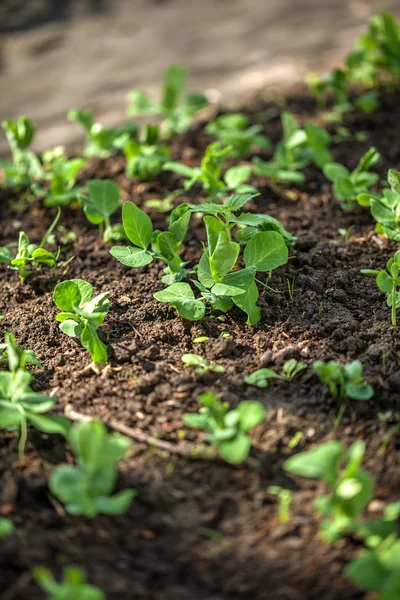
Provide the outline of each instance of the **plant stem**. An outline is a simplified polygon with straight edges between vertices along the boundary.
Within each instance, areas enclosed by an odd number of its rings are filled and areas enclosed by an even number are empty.
[[[392,314],[391,312],[392,318],[392,325],[395,326],[397,325],[396,305],[396,284],[397,283],[393,282],[392,295]]]

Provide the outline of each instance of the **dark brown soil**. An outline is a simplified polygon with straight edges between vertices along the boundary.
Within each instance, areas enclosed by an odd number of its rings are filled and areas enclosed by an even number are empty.
[[[197,323],[185,322],[169,307],[154,300],[153,293],[160,289],[161,265],[155,264],[133,271],[117,263],[79,210],[65,210],[60,223],[77,233],[77,242],[63,250],[62,258],[76,257],[53,278],[47,270],[36,274],[22,287],[15,273],[1,267],[0,304],[1,330],[13,332],[22,346],[35,350],[44,367],[35,370],[37,391],[56,390],[60,413],[68,403],[77,411],[104,419],[114,418],[138,430],[173,443],[200,443],[203,437],[195,430],[186,431],[182,442],[182,413],[197,409],[196,396],[210,388],[234,406],[243,399],[257,399],[268,409],[265,423],[254,432],[251,460],[238,469],[217,461],[192,461],[136,443],[128,459],[121,464],[119,487],[136,487],[139,495],[123,517],[76,518],[64,513],[48,492],[47,479],[55,465],[71,458],[61,439],[31,432],[24,464],[19,461],[14,436],[4,432],[0,438],[1,466],[0,513],[13,518],[17,533],[0,541],[0,598],[4,600],[36,600],[44,596],[28,575],[33,565],[46,565],[58,574],[64,564],[77,564],[86,569],[89,579],[114,600],[351,600],[364,597],[343,576],[343,566],[360,550],[356,540],[349,539],[329,547],[318,538],[318,518],[312,504],[323,488],[310,481],[289,477],[282,469],[282,462],[293,453],[334,438],[349,444],[358,438],[367,441],[366,466],[375,477],[376,498],[386,503],[400,497],[399,437],[394,436],[384,445],[400,413],[400,332],[390,324],[390,310],[374,282],[359,273],[361,268],[382,268],[397,246],[374,235],[374,223],[366,209],[342,214],[330,192],[330,187],[317,169],[307,168],[307,185],[279,195],[272,191],[266,179],[253,177],[262,194],[250,208],[277,217],[299,239],[288,264],[274,272],[270,285],[280,291],[261,293],[262,321],[255,327],[246,326],[244,314],[236,309],[224,316],[212,315]],[[77,342],[59,332],[51,293],[57,281],[77,277],[87,279],[98,293],[109,290],[112,304],[103,333],[110,340],[110,366],[100,377],[85,369],[89,357]],[[362,360],[366,377],[375,389],[375,396],[367,403],[351,401],[339,426],[332,426],[340,404],[327,394],[310,367],[290,383],[277,381],[264,390],[244,385],[243,376],[262,366],[278,368],[291,356],[310,364],[316,359]],[[333,145],[334,158],[353,168],[363,152],[374,144],[384,156],[378,167],[383,180],[389,167],[400,167],[400,111],[398,97],[388,97],[382,109],[370,116],[358,114],[348,118],[349,129],[367,132],[367,142],[345,141]],[[175,188],[180,179],[167,173],[147,185],[126,179],[123,159],[118,157],[103,161],[92,161],[83,177],[112,177],[121,187],[123,197],[142,205],[145,198],[158,197]],[[33,242],[40,239],[54,215],[35,201],[20,215],[9,202],[13,195],[0,191],[0,245],[17,240],[18,231],[24,228]],[[209,139],[199,127],[172,142],[173,157],[196,165]],[[226,373],[202,376],[182,367],[181,357],[184,352],[196,352],[224,366]],[[287,525],[278,522],[276,498],[266,491],[272,483],[294,490],[293,517]],[[194,218],[184,256],[191,262],[200,256],[202,230]],[[289,100],[289,109],[303,119],[318,116],[312,99],[299,96]],[[247,111],[256,122],[263,118],[267,107],[258,100]],[[266,121],[266,134],[279,140],[279,118]],[[304,435],[294,451],[288,444],[297,431]],[[355,225],[348,242],[337,231]],[[164,216],[153,212],[154,225],[164,227]],[[210,337],[205,344],[192,343],[200,334]],[[393,411],[385,422],[378,418],[378,412]],[[287,282],[295,281],[293,299],[289,295]],[[200,196],[198,190],[191,193],[191,202]]]

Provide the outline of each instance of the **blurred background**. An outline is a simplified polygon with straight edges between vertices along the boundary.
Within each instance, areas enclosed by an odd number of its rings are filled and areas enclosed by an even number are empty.
[[[381,10],[386,10],[400,17],[400,0],[0,0],[0,120],[25,114],[31,117],[37,126],[36,149],[41,150],[59,144],[70,144],[80,138],[79,128],[65,119],[68,108],[93,108],[96,119],[106,124],[113,124],[124,119],[126,110],[126,94],[133,88],[140,88],[157,96],[161,84],[163,71],[172,62],[190,67],[189,87],[193,90],[218,90],[222,103],[245,97],[269,87],[286,87],[303,80],[308,71],[324,71],[341,64],[344,55],[351,47],[356,37],[366,26],[367,18]],[[6,150],[5,137],[0,133],[0,153]]]

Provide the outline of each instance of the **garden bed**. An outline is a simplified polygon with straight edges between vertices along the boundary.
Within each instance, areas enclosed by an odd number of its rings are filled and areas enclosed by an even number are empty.
[[[359,553],[360,543],[350,536],[332,547],[320,541],[314,501],[324,489],[310,480],[292,477],[282,470],[282,462],[294,453],[335,438],[347,444],[360,439],[368,443],[364,464],[375,480],[375,501],[369,505],[370,517],[378,516],[383,505],[400,496],[399,437],[391,434],[400,412],[400,332],[390,324],[390,310],[374,281],[360,274],[360,268],[383,268],[398,245],[374,233],[374,221],[367,209],[342,212],[319,168],[306,167],[307,183],[279,190],[273,189],[266,178],[253,176],[250,182],[262,193],[247,208],[276,217],[297,240],[287,265],[275,270],[269,283],[276,291],[260,292],[261,322],[250,328],[244,313],[236,308],[223,315],[217,312],[197,322],[184,321],[169,305],[158,303],[152,295],[162,288],[160,263],[132,270],[114,260],[95,228],[89,225],[80,209],[66,208],[59,223],[78,234],[76,241],[63,248],[62,259],[76,257],[53,278],[48,271],[37,272],[22,286],[15,273],[0,265],[0,328],[14,333],[20,345],[35,351],[44,368],[35,368],[34,390],[57,394],[60,414],[65,408],[108,422],[112,420],[170,444],[171,452],[138,441],[120,468],[118,488],[133,487],[139,492],[127,514],[90,520],[69,515],[48,491],[47,478],[57,464],[71,458],[61,437],[30,432],[25,461],[18,459],[16,437],[3,431],[0,438],[1,465],[0,514],[12,518],[17,532],[0,543],[0,587],[4,600],[38,599],[44,597],[28,573],[38,563],[58,572],[63,564],[78,564],[86,570],[89,580],[114,600],[251,600],[345,600],[365,597],[344,578],[343,567]],[[192,460],[173,451],[201,443],[202,434],[183,425],[182,414],[196,410],[198,394],[210,389],[233,406],[245,398],[261,401],[267,410],[265,421],[252,433],[253,447],[249,460],[237,468],[219,460]],[[91,282],[97,293],[110,291],[111,307],[101,334],[109,341],[110,363],[99,376],[85,368],[88,356],[79,343],[59,332],[52,292],[58,280],[81,278]],[[289,357],[311,364],[316,360],[362,360],[365,376],[376,392],[369,402],[349,401],[342,419],[334,426],[341,403],[327,393],[311,368],[301,372],[292,382],[273,380],[265,390],[244,384],[242,377],[261,367],[280,368]],[[366,131],[366,141],[339,140],[330,148],[336,160],[351,168],[372,144],[383,156],[376,169],[385,180],[388,168],[400,168],[400,121],[399,96],[383,96],[381,108],[371,115],[354,113],[345,118],[349,131]],[[93,178],[111,178],[120,186],[122,198],[143,207],[146,200],[176,189],[179,176],[164,172],[152,183],[139,183],[124,176],[125,160],[118,156],[103,160],[92,159],[82,171],[81,183]],[[22,228],[33,242],[41,239],[55,214],[38,200],[17,213],[14,194],[0,190],[0,246],[15,241]],[[170,142],[172,159],[197,165],[210,141],[201,124]],[[321,120],[315,101],[302,92],[288,98],[288,110],[299,120]],[[181,356],[189,351],[225,367],[225,372],[200,376],[182,365]],[[198,262],[205,233],[200,220],[193,219],[184,248],[185,261]],[[266,491],[272,484],[293,490],[292,518],[285,524],[278,521],[276,497]],[[270,106],[257,99],[245,109],[252,122],[261,122]],[[265,121],[265,132],[275,143],[280,137],[279,117]],[[155,227],[165,228],[165,215],[148,209]],[[198,202],[199,191],[194,188],[179,201]],[[295,451],[288,443],[301,431]],[[205,335],[209,339],[198,345],[193,339]],[[347,239],[338,230],[348,230]]]

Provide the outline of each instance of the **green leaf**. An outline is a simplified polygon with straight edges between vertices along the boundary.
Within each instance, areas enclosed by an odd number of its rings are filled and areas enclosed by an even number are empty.
[[[249,437],[245,433],[240,432],[232,439],[224,441],[218,444],[218,450],[221,457],[227,462],[231,464],[239,464],[243,462],[247,457],[249,453],[251,446],[251,442]]]
[[[107,348],[105,344],[100,340],[98,335],[94,326],[89,323],[83,328],[80,339],[82,345],[89,353],[94,363],[103,364],[107,362],[108,358]]]
[[[153,261],[153,256],[148,251],[141,248],[128,247],[122,246],[115,246],[110,249],[110,254],[120,262],[125,265],[129,267],[142,267],[149,264]]]
[[[376,282],[378,286],[381,291],[387,293],[391,292],[393,287],[393,283],[391,278],[386,271],[383,270],[377,275]]]
[[[154,294],[154,297],[161,302],[170,303],[177,311],[180,316],[189,320],[199,320],[204,317],[205,311],[205,305],[199,300],[195,299],[193,291],[188,283],[180,282],[182,283],[174,283],[163,290]]]
[[[67,335],[71,337],[76,337],[82,334],[82,326],[78,323],[75,321],[71,319],[67,319],[60,323],[60,330]]]
[[[127,489],[119,492],[110,497],[102,496],[96,499],[95,503],[97,511],[102,514],[113,515],[120,515],[125,513],[129,508],[131,504],[134,497],[137,496],[137,492],[132,489]]]
[[[150,217],[133,203],[128,201],[124,203],[122,210],[122,217],[123,225],[127,238],[135,245],[146,250],[150,244],[153,233],[153,226]]]
[[[63,435],[67,440],[71,426],[71,421],[60,416],[56,415],[49,415],[41,414],[27,413],[28,420],[34,427],[40,431],[47,433],[58,434]]]
[[[382,589],[382,585],[386,580],[388,575],[387,570],[379,561],[377,556],[372,551],[364,551],[359,557],[348,564],[345,568],[346,575],[353,583],[364,590],[377,591]]]
[[[265,410],[264,406],[260,403],[255,401],[243,401],[238,405],[237,410],[239,414],[239,421],[241,429],[246,432],[250,431],[254,427],[262,422],[265,416]]]
[[[251,166],[243,165],[235,166],[228,169],[224,175],[224,179],[229,189],[235,189],[239,186],[247,181],[251,174],[252,170]]]
[[[255,266],[257,271],[270,271],[282,265],[287,263],[288,257],[288,251],[283,237],[278,233],[274,231],[268,231],[266,232],[260,232],[253,236],[245,248],[244,253],[244,259],[246,266]]]
[[[203,286],[207,288],[211,288],[215,283],[210,267],[210,263],[208,255],[206,252],[204,252],[199,262],[197,275],[200,282]]]
[[[337,441],[330,441],[319,446],[314,449],[307,452],[301,452],[290,458],[284,462],[283,468],[293,474],[316,479],[322,479],[332,486],[337,478],[337,471],[340,460],[344,452],[342,444]]]
[[[74,312],[74,307],[80,305],[82,299],[80,290],[78,286],[74,280],[67,280],[56,285],[53,294],[53,299],[57,307],[62,310],[66,312]]]
[[[92,224],[98,224],[102,222],[111,215],[118,209],[120,197],[119,187],[112,180],[95,180],[88,181],[87,185],[89,194],[89,197],[82,196],[83,207],[86,216]]]
[[[259,193],[253,194],[255,193],[237,193],[227,197],[224,202],[222,206],[233,212],[237,211],[250,201],[252,199],[260,195]]]
[[[247,324],[251,325],[255,325],[259,321],[261,317],[261,309],[257,305],[258,298],[259,296],[257,287],[254,280],[243,295],[232,297],[233,302],[242,310],[248,315]]]

